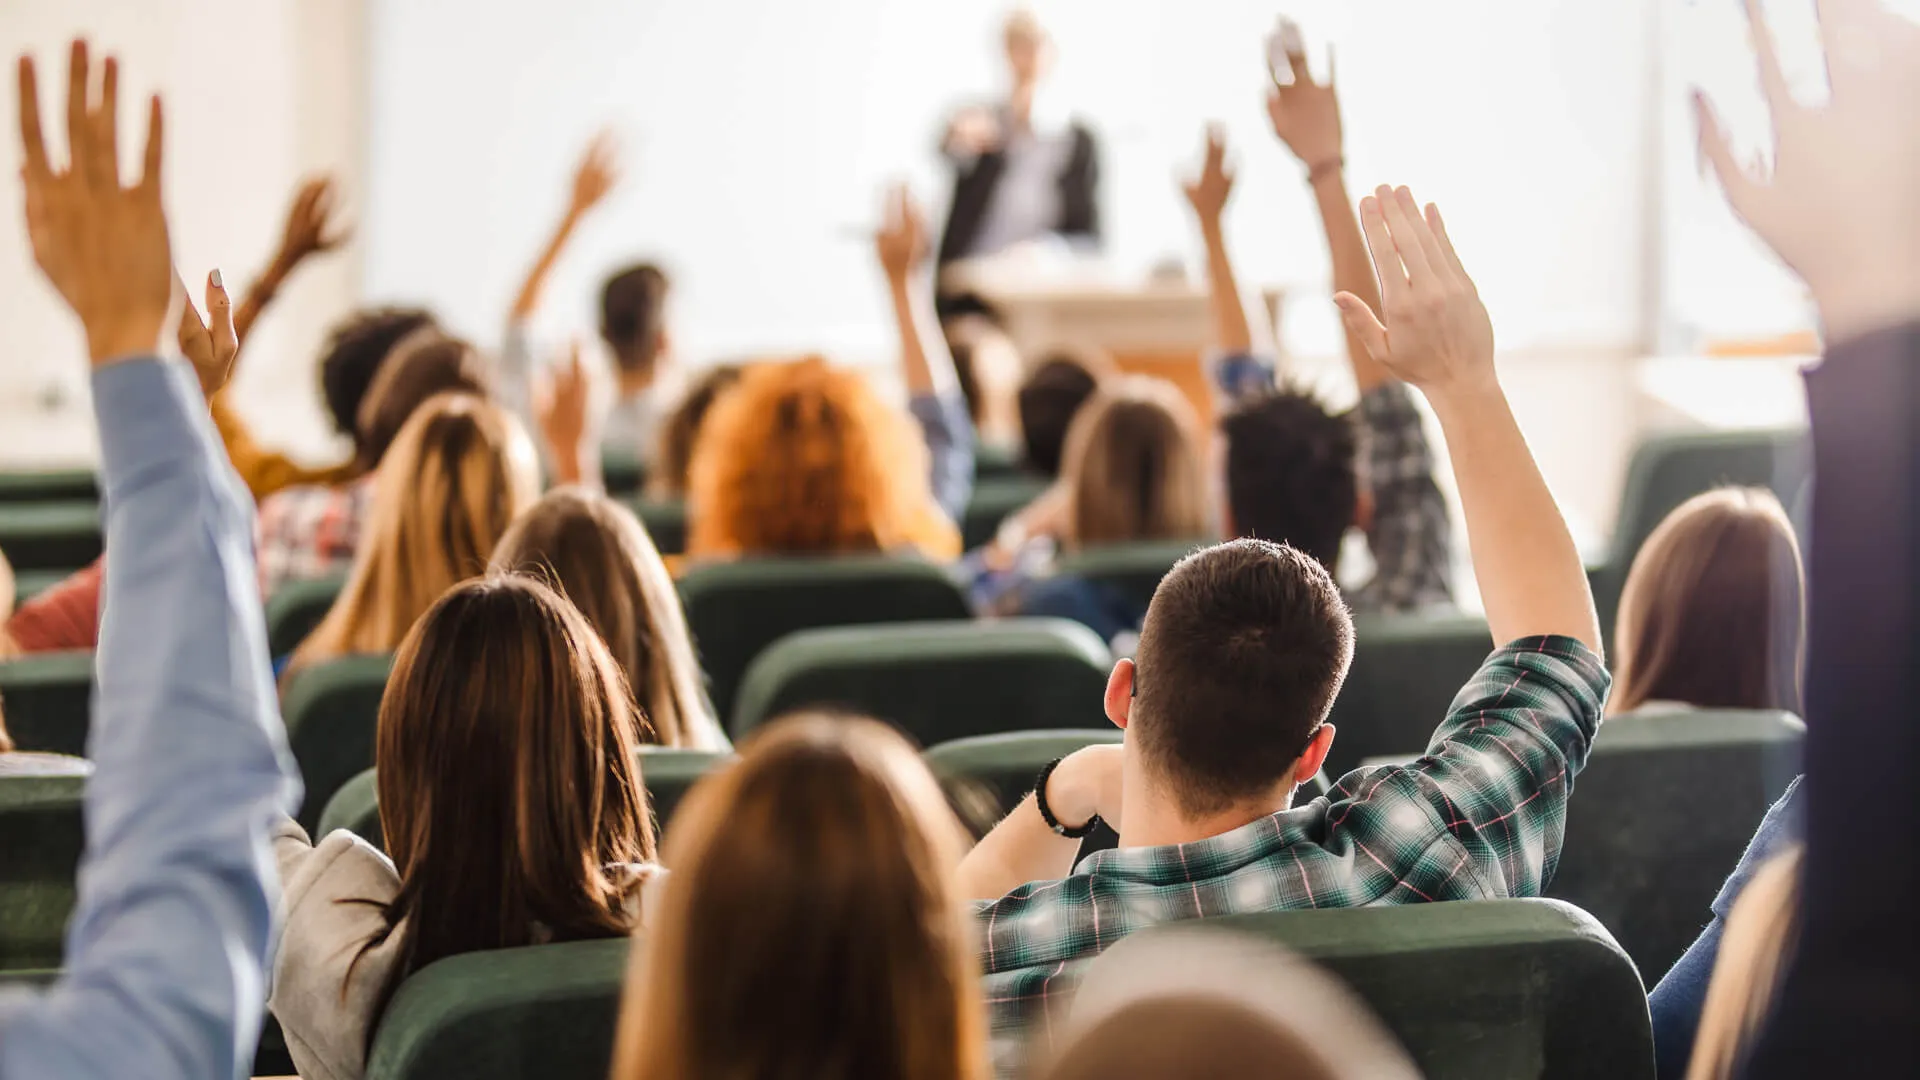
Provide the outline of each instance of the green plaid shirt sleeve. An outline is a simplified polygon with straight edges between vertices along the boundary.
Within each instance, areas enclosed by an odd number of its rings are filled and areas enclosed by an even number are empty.
[[[1413,392],[1404,383],[1389,381],[1363,394],[1356,410],[1362,438],[1361,473],[1375,503],[1366,535],[1375,566],[1375,576],[1349,596],[1355,611],[1373,613],[1411,612],[1454,603],[1450,583],[1453,524],[1446,499],[1435,479],[1435,460]]]
[[[985,981],[999,1063],[1004,1071],[1023,1057],[1025,1032],[1036,1022],[1052,1025],[1050,1004],[1070,989],[1080,964],[1133,931],[1179,919],[1277,910],[1539,895],[1559,856],[1569,792],[1600,722],[1609,678],[1599,658],[1573,638],[1549,637],[1517,641],[1492,653],[1455,699],[1424,756],[1408,765],[1357,770],[1340,781],[1329,796],[1196,843],[1091,854],[1068,879],[1029,884],[979,908]]]

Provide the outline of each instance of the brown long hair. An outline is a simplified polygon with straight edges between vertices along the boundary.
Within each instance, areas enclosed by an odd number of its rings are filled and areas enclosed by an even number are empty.
[[[1756,871],[1730,911],[1708,985],[1686,1074],[1687,1080],[1721,1080],[1732,1077],[1769,1011],[1798,932],[1802,849],[1796,846],[1773,856]]]
[[[879,722],[810,715],[781,720],[747,741],[740,761],[698,785],[676,814],[665,852],[674,874],[645,950],[636,950],[616,1043],[614,1080],[674,1080],[790,1076],[923,1080],[978,1080],[986,1075],[985,1029],[974,925],[955,876],[965,839],[934,778],[905,739]]]
[[[484,361],[470,343],[447,336],[429,323],[399,340],[375,373],[358,410],[355,427],[356,465],[363,473],[376,468],[410,418],[427,400],[446,393],[467,393],[485,397],[491,394],[491,381]]]
[[[537,497],[538,479],[530,442],[515,420],[501,409],[473,395],[449,394],[430,399],[407,421],[376,474],[367,524],[344,589],[321,623],[294,653],[288,671],[337,656],[392,652],[415,621],[451,584],[483,572],[493,549],[514,518]]]
[[[935,505],[929,487],[926,446],[905,413],[887,404],[860,374],[831,368],[820,356],[754,366],[714,405],[700,431],[690,477],[688,554],[693,557],[794,554],[829,554],[917,547],[935,557],[958,554],[958,532]]]
[[[600,494],[581,488],[561,488],[550,492],[514,522],[493,552],[491,570],[534,575],[557,589],[579,609],[607,645],[648,718],[653,737],[663,746],[722,751],[729,745],[713,713],[679,598],[666,568],[645,527],[630,510]]]
[[[655,861],[654,834],[636,755],[639,720],[617,665],[583,616],[549,588],[528,578],[504,575],[459,584],[431,606],[402,643],[379,710],[376,752],[378,805],[383,833],[402,885],[385,912],[390,929],[406,922],[395,979],[448,955],[558,940],[614,937],[631,931],[634,879],[624,868]]]
[[[1071,502],[1064,542],[1070,547],[1144,540],[1201,538],[1210,533],[1209,491],[1197,420],[1190,404],[1170,382],[1143,376],[1123,376],[1105,381],[1076,415],[1068,431],[1061,476]]]
[[[1697,496],[1678,507],[1657,527],[1636,555],[1623,589],[1616,630],[1617,675],[1610,711],[1620,714],[1655,700],[1676,701],[1699,707],[1800,710],[1800,675],[1804,651],[1804,576],[1798,543],[1785,511],[1771,491],[1750,488],[1723,488]]]

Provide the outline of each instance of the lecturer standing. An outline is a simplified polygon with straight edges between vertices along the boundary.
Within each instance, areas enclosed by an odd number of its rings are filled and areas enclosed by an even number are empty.
[[[948,123],[941,150],[955,169],[954,190],[937,257],[940,267],[961,259],[994,255],[1054,235],[1077,247],[1096,248],[1101,240],[1098,207],[1098,149],[1092,131],[1080,122],[1048,111],[1040,87],[1052,60],[1053,44],[1032,13],[1020,9],[1008,17],[1002,35],[1011,84],[1006,100],[994,105],[961,109]],[[946,309],[977,299],[942,296],[943,315],[961,313]]]

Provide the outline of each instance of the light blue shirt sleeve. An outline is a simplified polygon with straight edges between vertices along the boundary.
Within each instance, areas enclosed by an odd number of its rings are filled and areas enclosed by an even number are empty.
[[[91,385],[102,447],[108,552],[89,754],[96,765],[86,802],[86,844],[62,978],[45,992],[14,991],[0,998],[0,1078],[228,1078],[248,1074],[266,999],[265,975],[279,889],[268,834],[275,817],[294,809],[300,793],[277,708],[252,550],[252,506],[222,452],[197,385],[185,364],[146,358],[96,369]]]
[[[909,410],[921,428],[929,454],[930,487],[936,502],[955,524],[962,523],[974,486],[976,462],[975,433],[964,397],[956,391],[945,394],[917,394],[909,399]]]

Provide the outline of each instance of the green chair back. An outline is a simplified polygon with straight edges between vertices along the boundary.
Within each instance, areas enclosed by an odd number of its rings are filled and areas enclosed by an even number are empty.
[[[1356,767],[1366,758],[1393,755],[1411,759],[1424,751],[1454,699],[1493,648],[1486,620],[1470,616],[1441,616],[1386,616],[1355,619],[1355,659],[1330,715],[1338,730],[1325,769],[1335,779]]]
[[[975,474],[977,481],[995,480],[1028,476],[1020,450],[1012,447],[977,444],[975,452]]]
[[[663,555],[682,554],[686,549],[688,522],[686,504],[680,500],[661,500],[637,497],[629,502],[630,507],[646,528],[657,550]]]
[[[1786,507],[1793,507],[1811,474],[1811,447],[1805,429],[1769,429],[1752,431],[1668,434],[1651,437],[1638,444],[1631,459],[1604,573],[1598,577],[1595,599],[1604,626],[1611,633],[1627,571],[1648,536],[1668,514],[1688,499],[1716,487],[1730,484],[1773,489]]]
[[[1032,789],[1039,770],[1050,762],[1090,745],[1112,745],[1121,743],[1122,732],[1109,724],[1106,728],[1035,730],[974,736],[943,742],[924,751],[925,762],[941,779],[966,783],[990,797],[1000,816],[1012,812]]]
[[[1056,572],[1059,576],[1074,576],[1113,588],[1134,603],[1144,612],[1161,580],[1175,563],[1206,543],[1199,540],[1182,541],[1152,541],[1124,544],[1104,545],[1064,556],[1058,562]]]
[[[0,776],[0,970],[55,968],[61,963],[66,925],[75,904],[78,864],[85,845],[82,809],[86,780],[83,776]]]
[[[279,658],[291,654],[317,627],[334,604],[345,584],[346,575],[335,575],[322,578],[288,582],[275,591],[266,604],[265,611],[270,657]]]
[[[972,615],[958,585],[940,567],[916,558],[875,555],[826,558],[782,558],[748,559],[697,566],[678,583],[718,717],[729,717],[749,664],[767,647],[791,632],[834,626],[968,618]]]
[[[648,477],[648,470],[630,447],[609,445],[601,448],[603,488],[611,497],[620,498],[636,494],[644,488]]]
[[[1296,911],[1220,918],[1185,924],[1209,931],[1252,933],[1268,938],[1312,960],[1349,984],[1403,1044],[1428,1080],[1552,1077],[1558,1080],[1641,1080],[1654,1076],[1651,1028],[1643,984],[1628,957],[1592,916],[1567,904],[1529,899]]]
[[[30,600],[63,581],[75,572],[71,569],[59,569],[57,570],[27,570],[17,571],[14,576],[15,589],[14,598],[16,606]]]
[[[376,769],[369,767],[340,786],[326,803],[312,838],[317,842],[320,837],[342,830],[353,833],[377,848],[385,850],[384,837],[379,817]]]
[[[536,1076],[546,1080],[606,1080],[630,941],[621,939],[575,942],[464,954],[440,960],[410,976],[398,988],[374,1036],[365,1073],[367,1080],[513,1080]]]
[[[749,670],[732,715],[731,732],[737,739],[783,713],[812,706],[846,710],[887,720],[924,746],[995,732],[1072,727],[1107,729],[1102,700],[1112,660],[1107,648],[1093,632],[1076,623],[1055,619],[1011,619],[862,626],[807,631],[790,635],[762,653]]]
[[[86,566],[101,555],[103,548],[100,509],[98,501],[71,500],[54,502],[0,502],[0,549],[17,570],[71,570]]]
[[[291,676],[281,700],[290,746],[305,783],[305,799],[297,821],[311,833],[316,830],[322,812],[339,788],[374,763],[379,708],[392,663],[391,655],[348,657],[314,665]]]
[[[1664,974],[1710,918],[1710,903],[1739,860],[1765,812],[1799,771],[1804,726],[1790,714],[1774,712],[1703,711],[1629,715],[1606,720],[1573,790],[1560,861],[1546,894],[1583,907],[1607,926],[1651,983]]]
[[[1047,490],[1049,483],[1045,478],[1017,474],[1012,476],[980,477],[976,482],[970,500],[960,523],[964,548],[971,550],[990,542],[1005,519],[1021,509]]]
[[[18,749],[85,756],[90,724],[90,702],[93,673],[92,651],[34,654],[0,662],[0,702],[4,702],[6,726]]]
[[[97,503],[100,498],[97,475],[91,468],[8,472],[0,472],[0,503],[89,502]]]

